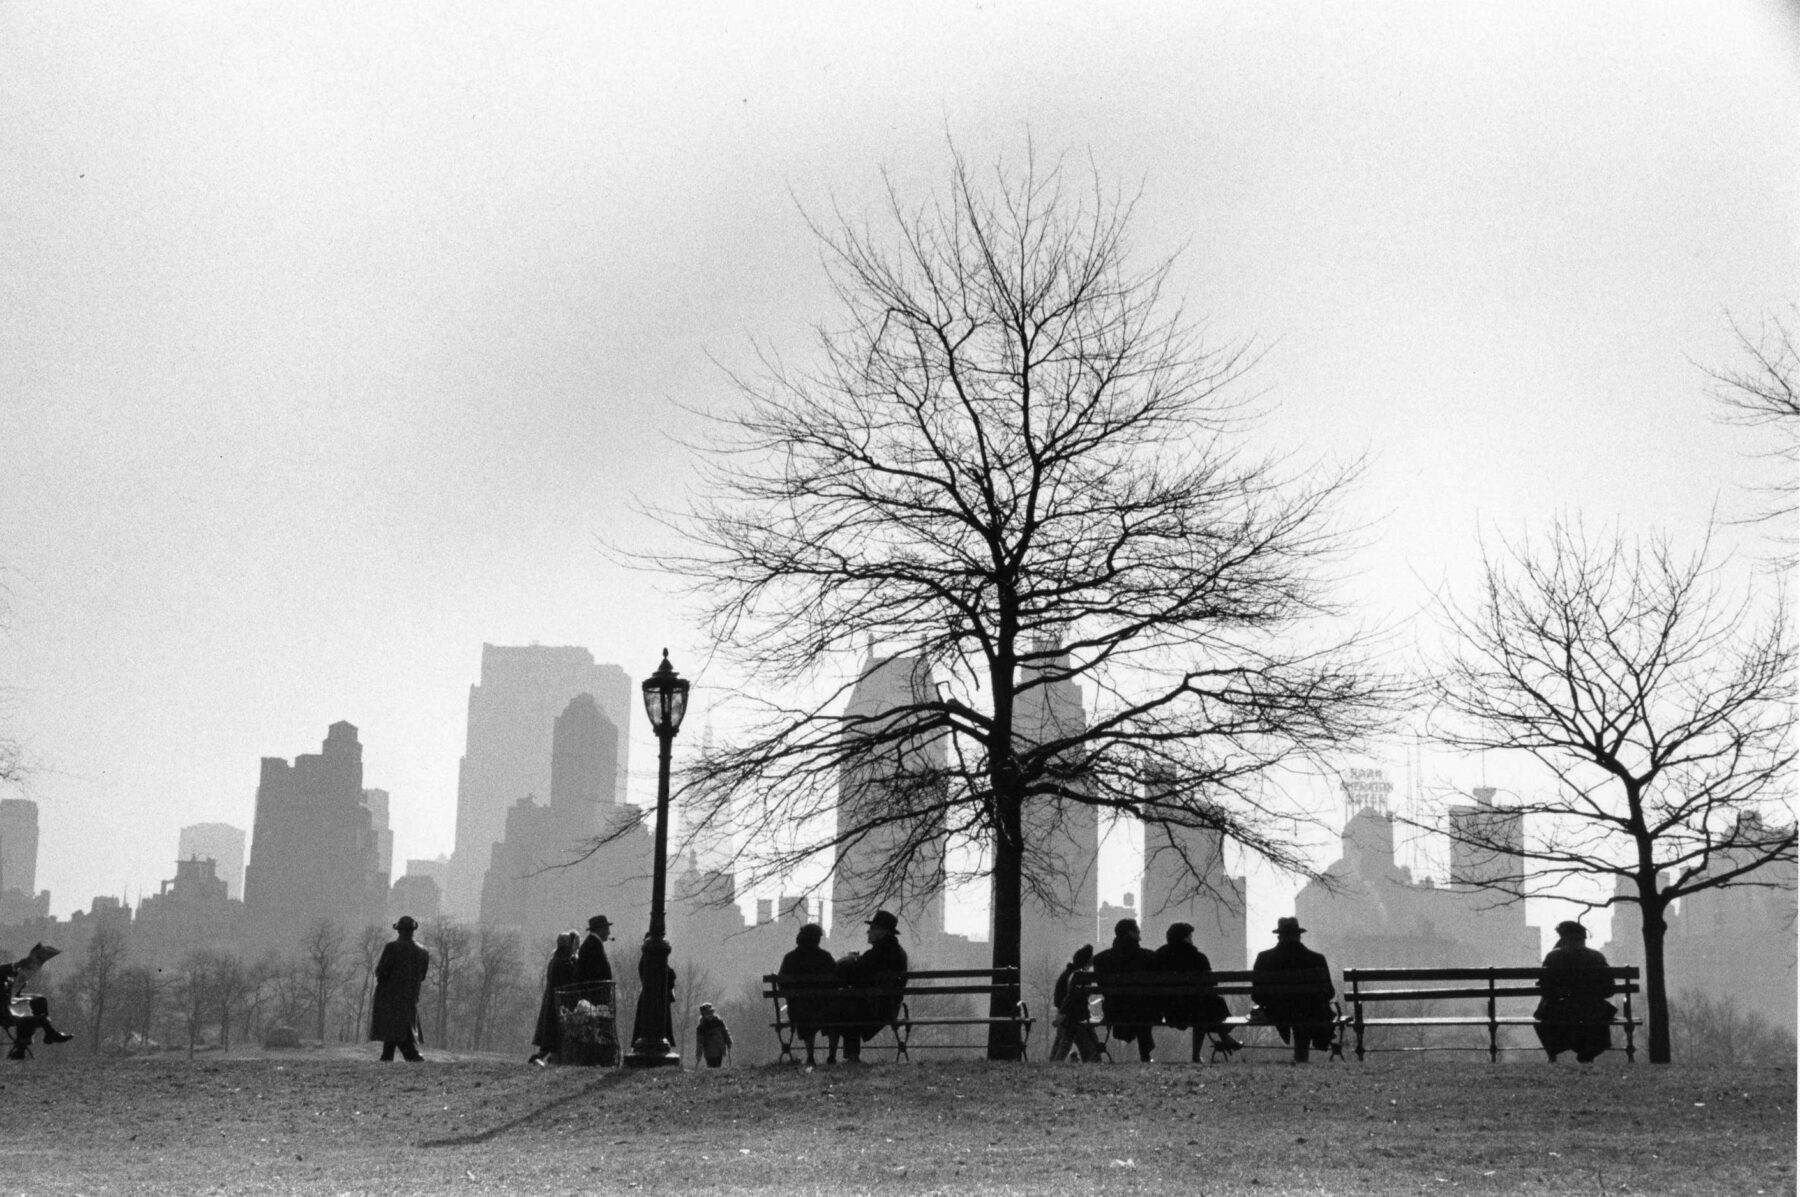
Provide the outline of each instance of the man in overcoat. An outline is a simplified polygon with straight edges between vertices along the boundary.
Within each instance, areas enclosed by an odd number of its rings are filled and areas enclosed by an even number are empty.
[[[1557,925],[1558,941],[1543,961],[1544,974],[1538,984],[1543,996],[1534,1014],[1536,1032],[1552,1064],[1562,1051],[1573,1051],[1578,1062],[1590,1062],[1611,1047],[1610,1023],[1617,1009],[1607,1000],[1616,990],[1605,955],[1586,946],[1587,930],[1579,922],[1565,921]]]
[[[385,946],[376,968],[369,1039],[382,1042],[381,1062],[392,1062],[397,1047],[406,1061],[420,1062],[423,1058],[418,1049],[415,1034],[418,1021],[417,1007],[429,964],[429,952],[412,939],[419,924],[410,916],[403,916],[393,925],[398,937]]]
[[[862,953],[848,955],[838,963],[839,976],[847,987],[876,991],[856,1016],[864,1021],[844,1032],[844,1058],[846,1063],[859,1063],[862,1041],[873,1038],[898,1015],[909,965],[908,956],[898,939],[898,920],[894,914],[879,909],[866,924],[869,947]]]
[[[1331,999],[1335,993],[1326,956],[1305,947],[1299,940],[1304,931],[1296,917],[1281,917],[1276,924],[1277,945],[1258,954],[1253,966],[1252,1001],[1263,1009],[1283,1041],[1292,1043],[1295,1064],[1308,1062],[1311,1049],[1329,1050],[1332,1044],[1333,1014]]]
[[[605,941],[610,938],[610,920],[605,915],[594,915],[587,921],[588,933],[580,945],[575,970],[576,983],[613,980],[613,975],[604,946]]]
[[[1096,987],[1103,999],[1103,1013],[1113,1038],[1122,1042],[1136,1042],[1140,1062],[1151,1063],[1155,1045],[1152,1025],[1161,1017],[1157,999],[1146,995],[1109,992],[1109,983],[1124,974],[1144,978],[1158,970],[1155,954],[1141,946],[1141,931],[1135,919],[1125,918],[1115,923],[1115,937],[1111,946],[1095,955],[1092,964]]]

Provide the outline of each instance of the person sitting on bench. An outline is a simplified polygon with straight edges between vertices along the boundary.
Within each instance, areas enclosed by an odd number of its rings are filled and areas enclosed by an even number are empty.
[[[1578,1062],[1587,1063],[1611,1047],[1610,1023],[1617,1010],[1607,999],[1616,991],[1605,955],[1586,946],[1587,930],[1579,922],[1565,921],[1557,925],[1558,941],[1543,961],[1544,974],[1538,985],[1544,995],[1534,1013],[1536,1033],[1552,1064],[1562,1051],[1573,1051]]]
[[[39,943],[24,957],[14,963],[0,963],[0,1025],[10,1030],[14,1039],[14,1045],[8,1055],[10,1059],[21,1060],[27,1057],[33,1036],[41,1029],[46,1044],[58,1044],[72,1040],[74,1035],[58,1032],[50,1022],[47,999],[40,995],[27,995],[23,988],[35,978],[43,962],[60,952]],[[19,1002],[24,1009],[14,1008],[15,1001]]]
[[[1157,997],[1109,990],[1109,981],[1122,975],[1139,976],[1157,971],[1155,954],[1141,946],[1141,931],[1135,919],[1125,918],[1115,923],[1115,937],[1111,947],[1096,954],[1092,962],[1096,986],[1102,996],[1105,1021],[1110,1025],[1112,1038],[1124,1042],[1135,1042],[1141,1063],[1152,1063],[1155,1048],[1153,1026],[1160,1014]]]
[[[1176,1030],[1195,1029],[1194,1059],[1198,1059],[1200,1043],[1206,1036],[1205,1026],[1217,1027],[1230,1015],[1225,999],[1209,988],[1192,996],[1172,999],[1163,1012],[1163,1021]],[[1154,951],[1158,971],[1171,974],[1206,974],[1212,971],[1210,960],[1193,942],[1194,926],[1185,922],[1176,922],[1167,927],[1165,944]],[[1244,1045],[1222,1028],[1212,1032],[1217,1048],[1228,1057]]]
[[[1292,1041],[1294,1064],[1308,1062],[1311,1048],[1326,1050],[1332,1047],[1333,1017],[1331,1002],[1334,992],[1326,957],[1302,945],[1299,937],[1306,932],[1296,917],[1280,917],[1276,923],[1277,945],[1258,954],[1253,966],[1252,1001],[1263,1009],[1284,1043]]]

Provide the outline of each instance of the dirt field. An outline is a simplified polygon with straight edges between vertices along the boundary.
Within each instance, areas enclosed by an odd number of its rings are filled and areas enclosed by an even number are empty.
[[[39,1048],[39,1059],[0,1069],[8,1125],[0,1194],[750,1193],[1024,1193],[1345,1194],[1417,1192],[1723,1194],[1795,1192],[1795,1078],[1789,1071],[1630,1066],[1621,1059],[1589,1068],[1518,1062],[1491,1066],[1478,1056],[1288,1066],[1273,1057],[1221,1065],[1004,1066],[941,1062],[803,1072],[793,1067],[648,1074],[529,1067],[520,1059],[471,1058],[381,1066],[360,1050],[96,1059]]]

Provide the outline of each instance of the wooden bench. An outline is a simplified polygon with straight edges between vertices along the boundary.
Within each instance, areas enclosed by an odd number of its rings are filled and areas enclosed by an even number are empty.
[[[906,974],[904,986],[898,991],[899,1010],[885,1026],[893,1032],[896,1061],[910,1061],[910,1050],[963,1049],[988,1046],[985,1032],[978,1041],[912,1043],[913,1030],[923,1027],[989,1028],[1007,1024],[1018,1029],[1022,1059],[1034,1021],[1022,996],[1017,968],[912,971]],[[772,974],[763,975],[763,997],[773,1001],[775,1016],[771,1026],[778,1036],[781,1062],[794,1062],[795,1028],[788,1012],[788,997],[801,993],[811,996],[822,994],[852,1002],[894,997],[894,990],[837,986],[816,978],[787,978]],[[996,994],[1013,1007],[1011,1016],[1000,1016],[931,1012],[913,1014],[914,1004],[929,1005],[944,997],[976,996],[980,1009],[987,1010]],[[823,1021],[815,1025],[820,1033],[841,1035],[855,1027],[867,1027],[867,1021]]]
[[[1278,995],[1303,995],[1317,992],[1317,986],[1305,982],[1255,985],[1255,974],[1250,970],[1227,970],[1202,973],[1152,972],[1111,974],[1100,980],[1091,970],[1082,970],[1073,975],[1071,983],[1073,991],[1086,997],[1114,997],[1139,998],[1154,1002],[1161,1009],[1177,1005],[1191,1005],[1208,993],[1227,999],[1235,997],[1248,1002],[1253,989]],[[1199,1062],[1202,1042],[1209,1036],[1225,1036],[1238,1029],[1273,1025],[1258,1007],[1249,1013],[1232,1015],[1222,1020],[1201,1023],[1193,1027],[1192,1062]],[[1104,1054],[1111,1059],[1109,1047],[1114,1020],[1105,1016],[1092,1023],[1106,1033],[1100,1044]],[[1342,1060],[1342,1036],[1334,1034],[1330,1056]],[[1345,1024],[1343,1018],[1337,1014],[1334,1003],[1333,1026],[1335,1032]],[[1211,1057],[1216,1061],[1225,1050],[1215,1041]],[[1172,1026],[1160,1016],[1148,1025],[1159,1027]]]
[[[1374,1027],[1483,1027],[1487,1030],[1490,1061],[1497,1061],[1500,1053],[1499,1028],[1503,1026],[1535,1026],[1537,1021],[1529,1013],[1503,1014],[1498,1007],[1501,999],[1541,999],[1538,983],[1545,971],[1537,967],[1489,968],[1345,968],[1345,1000],[1352,1010],[1347,1021],[1355,1033],[1355,1054],[1360,1061],[1365,1056],[1365,1030]],[[1639,990],[1637,966],[1620,966],[1607,969],[1624,1004],[1608,1025],[1624,1029],[1627,1061],[1635,1060],[1634,1029],[1642,1023],[1633,1014],[1632,998]],[[1485,1004],[1481,1015],[1449,1015],[1432,1012],[1370,1018],[1364,1008],[1383,1003],[1408,1002],[1425,1003],[1480,1001]],[[1388,1050],[1432,1050],[1428,1048],[1401,1048]]]

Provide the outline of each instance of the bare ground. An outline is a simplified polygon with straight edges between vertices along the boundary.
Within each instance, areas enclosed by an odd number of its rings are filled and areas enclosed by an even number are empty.
[[[1490,1065],[1476,1055],[1289,1066],[1272,1057],[1221,1065],[999,1066],[964,1060],[804,1071],[790,1067],[647,1073],[530,1067],[512,1058],[464,1057],[380,1066],[362,1049],[96,1059],[39,1047],[39,1058],[0,1069],[9,1130],[0,1162],[0,1194],[328,1194],[669,1192],[674,1193],[1055,1193],[1176,1192],[1194,1194],[1532,1193],[1791,1194],[1795,1192],[1795,1077],[1789,1070],[1627,1065],[1622,1058],[1588,1067],[1519,1062]]]

